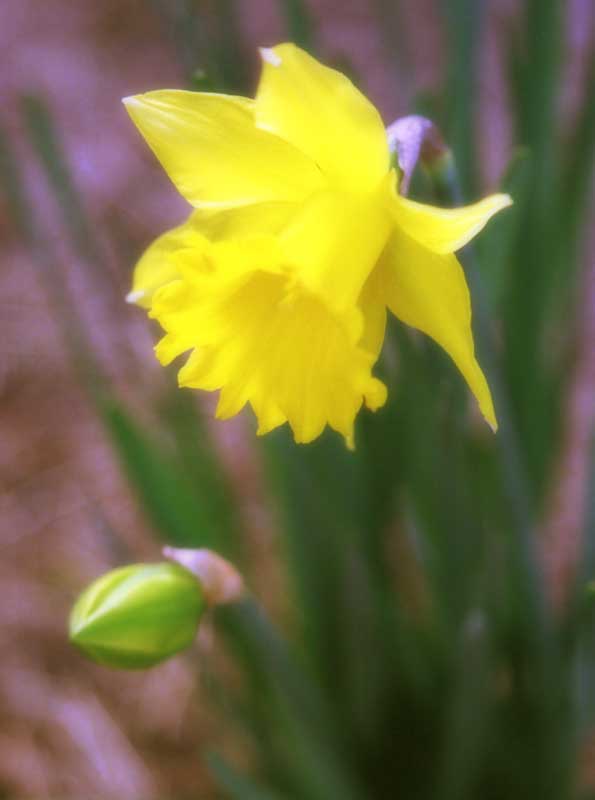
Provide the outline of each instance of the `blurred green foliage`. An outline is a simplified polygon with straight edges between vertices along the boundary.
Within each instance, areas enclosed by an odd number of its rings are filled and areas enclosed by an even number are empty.
[[[494,390],[502,430],[495,437],[469,423],[467,391],[445,356],[430,342],[395,324],[390,329],[381,368],[391,400],[377,415],[361,414],[355,454],[329,433],[308,447],[295,446],[286,430],[277,431],[262,441],[262,460],[279,533],[289,616],[274,624],[253,599],[216,613],[221,639],[242,680],[231,686],[211,675],[213,691],[234,729],[250,740],[254,761],[250,776],[213,754],[208,760],[224,796],[244,800],[340,800],[402,797],[411,800],[562,800],[595,796],[582,792],[577,778],[581,746],[595,731],[595,626],[586,586],[595,565],[595,457],[590,480],[590,507],[586,509],[582,561],[571,602],[561,615],[551,611],[538,556],[537,532],[560,449],[562,401],[569,377],[569,349],[576,336],[581,243],[587,224],[595,145],[595,49],[580,112],[571,129],[558,115],[564,57],[565,6],[562,0],[524,0],[517,29],[506,41],[516,147],[502,185],[513,194],[516,205],[484,234],[475,251],[462,254],[473,294],[478,351]],[[213,547],[258,575],[258,566],[249,562],[230,488],[194,399],[174,387],[150,410],[158,425],[140,423],[97,369],[74,308],[55,268],[49,290],[75,362],[93,376],[90,394],[127,477],[157,534],[176,545]],[[418,181],[420,195],[448,202],[474,199],[478,190],[477,136],[478,64],[488,3],[458,0],[441,3],[450,63],[440,95],[419,100],[431,108],[453,148],[457,169],[444,182]],[[175,43],[191,85],[221,91],[248,91],[250,81],[233,1],[216,3],[208,16],[191,0],[153,1]],[[89,268],[101,257],[47,108],[39,97],[24,99],[22,116],[75,248]],[[51,268],[7,138],[0,129],[0,177],[15,221],[44,272]],[[313,18],[301,0],[280,1],[290,37],[312,50],[316,40]],[[398,10],[378,1],[379,23],[395,31]],[[399,72],[410,76],[406,47],[395,60]],[[555,350],[547,346],[553,335],[561,340]]]

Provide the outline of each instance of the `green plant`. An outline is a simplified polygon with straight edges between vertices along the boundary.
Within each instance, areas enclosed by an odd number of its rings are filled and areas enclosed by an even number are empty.
[[[595,731],[595,627],[586,585],[593,575],[595,544],[595,459],[592,464],[579,567],[562,609],[554,609],[542,566],[539,531],[562,446],[563,401],[571,378],[571,348],[581,335],[576,323],[582,265],[580,244],[587,227],[595,144],[595,53],[593,49],[581,110],[572,126],[556,114],[561,87],[564,7],[560,0],[525,0],[517,34],[507,48],[516,149],[502,187],[514,196],[515,206],[464,259],[476,309],[475,330],[481,358],[493,386],[502,429],[496,438],[470,421],[464,391],[450,363],[433,344],[394,327],[385,346],[382,371],[392,399],[385,409],[360,419],[355,454],[329,433],[308,447],[297,447],[282,429],[263,442],[262,459],[280,543],[286,614],[273,623],[255,599],[215,612],[218,634],[241,679],[232,686],[212,675],[233,735],[249,740],[254,766],[248,777],[214,754],[211,769],[227,796],[243,800],[403,798],[451,800],[561,800],[593,797],[577,781],[582,746]],[[48,277],[51,260],[23,187],[7,136],[0,131],[0,180],[13,216],[42,271],[71,351],[129,480],[155,532],[172,544],[219,549],[240,564],[258,598],[258,566],[249,561],[229,484],[197,406],[172,384],[152,404],[154,430],[137,421],[97,366],[76,311],[57,272]],[[464,0],[444,6],[451,61],[444,97],[424,98],[453,149],[458,174],[417,175],[414,197],[473,200],[480,174],[476,147],[478,45],[484,32],[483,4]],[[90,269],[98,257],[49,112],[39,97],[23,107],[29,134],[64,217],[65,231]],[[237,58],[235,25],[227,42],[222,25],[215,43],[198,51],[219,90],[244,89],[246,71]],[[294,34],[313,44],[312,20],[300,17],[301,2],[285,3]],[[187,13],[190,6],[162,3],[163,15]],[[177,20],[180,37],[192,33]]]

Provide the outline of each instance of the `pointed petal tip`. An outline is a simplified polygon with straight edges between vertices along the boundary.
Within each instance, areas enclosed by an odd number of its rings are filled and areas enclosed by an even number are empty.
[[[497,422],[495,411],[491,402],[490,403],[488,408],[481,406],[478,408],[484,421],[486,422],[490,429],[493,434],[496,434],[498,430],[498,420]]]
[[[511,206],[515,203],[512,198],[508,193],[502,193],[495,196],[499,199],[498,205],[499,209],[503,209]]]
[[[281,57],[277,54],[273,48],[259,48],[259,52],[262,60],[272,66],[277,67],[281,65],[282,61]]]
[[[134,290],[126,294],[125,301],[130,304],[136,304],[145,296],[146,292],[143,290]]]
[[[140,105],[139,95],[132,95],[122,98],[122,102],[124,106],[128,108],[129,106]]]

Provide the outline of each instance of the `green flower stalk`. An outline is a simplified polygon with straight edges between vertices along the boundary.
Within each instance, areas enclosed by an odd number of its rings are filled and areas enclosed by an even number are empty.
[[[207,605],[201,583],[190,571],[175,563],[138,564],[112,570],[95,581],[80,595],[71,612],[69,626],[70,641],[92,660],[107,666],[123,669],[141,669],[151,667],[187,648],[194,641],[202,615]]]

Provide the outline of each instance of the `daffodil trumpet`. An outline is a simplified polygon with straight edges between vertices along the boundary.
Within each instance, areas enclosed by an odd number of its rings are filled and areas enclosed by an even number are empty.
[[[257,417],[259,435],[288,422],[298,443],[311,442],[329,425],[353,447],[355,417],[363,404],[374,411],[386,403],[386,386],[372,373],[383,344],[387,311],[432,338],[448,353],[465,379],[489,425],[496,431],[497,422],[489,387],[474,354],[469,291],[455,252],[469,242],[495,213],[511,204],[510,196],[498,193],[464,208],[442,209],[412,201],[399,193],[399,173],[392,167],[388,136],[378,111],[344,75],[323,65],[291,43],[262,50],[263,68],[255,99],[177,90],[156,91],[124,99],[127,111],[173,182],[194,209],[185,223],[159,237],[139,259],[128,299],[146,308],[166,332],[155,351],[163,365],[184,354],[190,354],[179,372],[179,385],[220,393],[216,417],[231,418],[249,403]]]

